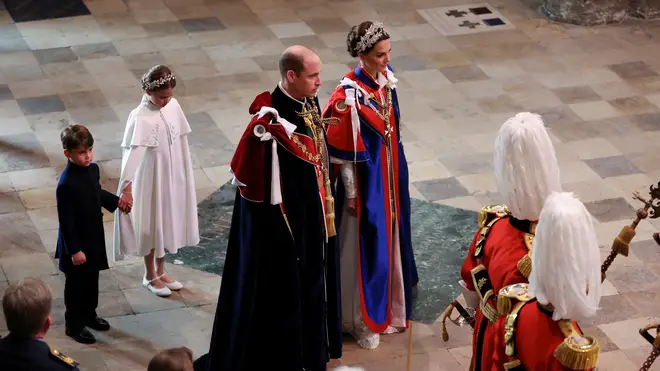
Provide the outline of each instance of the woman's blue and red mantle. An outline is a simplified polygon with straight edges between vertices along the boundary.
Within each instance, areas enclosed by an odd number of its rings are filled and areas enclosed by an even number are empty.
[[[412,231],[413,245],[419,276],[418,295],[414,303],[413,320],[429,324],[435,322],[448,303],[460,294],[458,284],[460,267],[477,226],[477,213],[416,199],[411,199],[412,217]],[[224,267],[227,242],[236,188],[232,184],[227,183],[199,204],[199,220],[201,240],[199,247],[180,249],[177,255],[167,255],[168,262],[177,262],[193,268],[221,275]]]

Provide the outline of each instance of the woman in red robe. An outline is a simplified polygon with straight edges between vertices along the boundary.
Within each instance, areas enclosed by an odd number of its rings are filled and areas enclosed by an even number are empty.
[[[391,48],[388,34],[381,24],[367,21],[351,28],[347,38],[347,48],[352,57],[360,58],[360,65],[344,77],[332,95],[322,115],[327,118],[335,118],[334,123],[327,127],[327,143],[332,162],[340,167],[341,174],[338,178],[336,212],[338,219],[341,254],[342,314],[344,331],[353,335],[363,348],[374,349],[379,345],[379,334],[396,332],[407,328],[412,312],[412,293],[418,279],[411,243],[409,182],[407,165],[400,137],[400,114],[396,91],[396,80],[389,66]]]

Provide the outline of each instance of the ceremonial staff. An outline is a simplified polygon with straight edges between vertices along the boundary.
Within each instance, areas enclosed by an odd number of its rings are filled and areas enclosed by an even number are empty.
[[[648,371],[651,367],[655,360],[660,354],[660,336],[658,336],[660,332],[660,324],[651,324],[639,330],[640,335],[643,337],[652,345],[653,349],[640,369],[640,371]],[[655,339],[649,332],[650,330],[656,328],[656,334]]]
[[[648,200],[640,196],[638,192],[633,192],[633,198],[644,203],[644,207],[637,210],[635,218],[631,225],[623,227],[619,234],[614,240],[612,246],[611,251],[601,267],[601,281],[604,281],[606,277],[606,272],[613,262],[617,255],[629,256],[629,245],[636,233],[635,229],[640,221],[649,217],[653,219],[660,217],[660,181],[657,186],[651,185],[649,189],[650,199]],[[660,244],[660,235],[656,232],[653,236],[657,243]]]

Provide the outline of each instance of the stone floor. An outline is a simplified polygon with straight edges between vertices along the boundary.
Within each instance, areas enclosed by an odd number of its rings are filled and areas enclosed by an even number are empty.
[[[85,123],[97,138],[96,153],[106,189],[115,189],[120,165],[119,144],[127,114],[139,101],[138,77],[155,63],[169,64],[179,78],[178,97],[193,127],[191,138],[199,200],[206,200],[229,180],[227,163],[248,119],[247,108],[255,95],[277,83],[276,58],[286,45],[303,44],[314,48],[324,60],[322,103],[354,61],[344,51],[344,39],[350,25],[366,20],[382,20],[390,29],[405,129],[403,134],[412,177],[411,194],[418,200],[471,211],[498,199],[491,171],[492,143],[499,124],[519,110],[542,113],[551,131],[561,163],[565,189],[577,192],[598,220],[603,259],[614,236],[633,216],[638,203],[630,197],[633,191],[647,192],[649,186],[660,179],[660,163],[654,150],[660,138],[660,24],[651,23],[585,28],[553,24],[541,19],[532,7],[518,0],[495,0],[488,3],[506,18],[506,28],[450,35],[416,10],[466,4],[466,0],[87,0],[91,15],[14,24],[7,11],[0,10],[0,236],[0,292],[11,281],[27,276],[40,276],[54,288],[56,325],[46,338],[51,345],[83,363],[83,370],[142,370],[157,349],[186,344],[199,355],[207,350],[220,277],[187,264],[171,264],[169,270],[187,286],[169,299],[157,299],[140,286],[141,266],[134,260],[118,263],[103,274],[99,313],[109,319],[114,328],[94,346],[81,346],[65,338],[63,328],[63,284],[52,259],[57,225],[54,187],[64,163],[58,138],[60,129],[71,122]],[[637,371],[650,349],[636,329],[659,319],[656,310],[660,297],[660,249],[650,238],[660,223],[652,219],[641,223],[629,257],[618,257],[608,273],[600,316],[581,325],[602,341],[600,371]],[[451,340],[442,342],[439,322],[425,321],[413,326],[412,370],[427,371],[468,369],[471,334],[467,328],[450,325]],[[386,336],[378,351],[362,351],[349,341],[341,363],[361,365],[369,371],[405,370],[409,333]],[[438,276],[456,280],[447,269],[438,269]],[[457,237],[450,234],[439,243],[456,243]],[[107,216],[107,238],[111,238],[111,216]],[[435,289],[429,280],[420,290]]]

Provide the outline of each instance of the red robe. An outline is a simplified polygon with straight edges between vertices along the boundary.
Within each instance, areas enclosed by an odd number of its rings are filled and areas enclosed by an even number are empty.
[[[533,300],[524,305],[518,314],[514,335],[515,347],[515,357],[508,357],[505,352],[505,343],[504,336],[505,332],[506,316],[502,316],[494,326],[495,334],[493,346],[494,350],[492,357],[493,361],[490,371],[498,371],[505,370],[504,364],[516,359],[520,361],[524,370],[531,371],[559,371],[583,369],[584,368],[571,368],[563,365],[554,355],[556,349],[564,340],[566,336],[559,326],[559,322],[552,320],[552,313],[540,308],[537,301]],[[571,322],[578,334],[583,334],[576,322]]]
[[[476,245],[480,235],[480,230],[476,233],[461,271],[461,276],[469,290],[475,291],[471,271],[481,264],[485,265],[495,295],[504,287],[512,284],[529,282],[527,278],[517,267],[518,263],[529,251],[525,241],[525,235],[533,231],[534,223],[509,217],[505,217],[497,222],[492,226],[483,246],[482,263],[475,257]],[[473,351],[472,360],[474,367],[474,371],[490,371],[492,366],[493,340],[495,333],[494,325],[483,314],[477,307],[473,335]],[[493,308],[497,308],[495,299],[491,299],[490,302]]]

